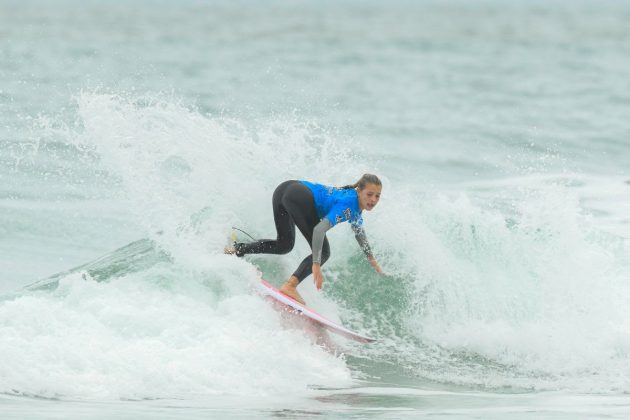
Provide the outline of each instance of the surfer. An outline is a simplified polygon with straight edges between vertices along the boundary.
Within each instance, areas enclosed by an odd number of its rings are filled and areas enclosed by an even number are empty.
[[[286,254],[294,248],[296,225],[311,247],[312,253],[303,260],[297,269],[281,287],[280,291],[301,303],[305,303],[297,290],[297,285],[312,273],[317,290],[321,290],[324,279],[320,268],[330,257],[330,247],[325,233],[340,222],[349,222],[357,240],[368,260],[376,272],[383,273],[373,255],[363,227],[362,210],[371,211],[379,202],[383,184],[375,174],[364,174],[356,183],[342,187],[334,187],[303,181],[291,180],[281,183],[273,193],[272,204],[277,234],[277,239],[265,239],[247,243],[236,243],[225,248],[225,253],[239,256],[262,253],[273,254]]]

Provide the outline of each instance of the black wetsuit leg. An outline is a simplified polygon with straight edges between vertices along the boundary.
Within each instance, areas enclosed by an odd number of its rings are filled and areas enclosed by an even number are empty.
[[[277,187],[273,194],[272,203],[277,234],[276,240],[264,239],[249,243],[237,243],[235,247],[237,256],[256,253],[285,254],[293,249],[295,241],[295,226],[297,226],[308,242],[312,246],[313,229],[320,221],[315,205],[312,193],[307,186],[298,181],[293,180],[284,182]],[[302,261],[293,275],[301,281],[312,273],[312,253]],[[322,250],[322,265],[330,257],[330,246],[325,238]]]

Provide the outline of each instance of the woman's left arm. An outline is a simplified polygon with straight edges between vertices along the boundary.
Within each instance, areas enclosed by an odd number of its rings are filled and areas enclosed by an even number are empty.
[[[376,272],[382,274],[382,270],[373,255],[366,235],[365,231],[362,226],[351,224],[351,226],[355,234],[355,237],[361,248],[368,259],[369,262]]]
[[[383,272],[381,268],[376,260],[373,256],[369,256],[368,259],[370,263],[376,272],[380,274],[383,274]]]

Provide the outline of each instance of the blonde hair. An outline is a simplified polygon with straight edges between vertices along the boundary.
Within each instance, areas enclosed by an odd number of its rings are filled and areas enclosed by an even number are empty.
[[[369,184],[373,184],[378,186],[382,186],[380,179],[376,175],[365,173],[359,180],[353,184],[343,186],[342,189],[354,189],[359,188],[357,189],[362,190]]]

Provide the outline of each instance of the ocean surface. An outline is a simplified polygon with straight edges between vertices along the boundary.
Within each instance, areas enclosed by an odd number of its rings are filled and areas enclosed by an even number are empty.
[[[404,1],[347,0],[195,1],[0,0],[0,418],[5,419],[327,418],[559,419],[630,418],[630,0],[448,0]],[[290,255],[235,258],[221,253],[234,225],[257,237],[274,237],[271,192],[284,179],[307,179],[335,186],[354,182],[367,171],[383,179],[382,202],[364,217],[368,239],[386,275],[373,273],[347,225],[328,232],[333,255],[324,268],[324,289],[318,293],[309,278],[299,288],[310,307],[379,342],[368,345],[335,338],[336,352],[318,345],[316,338],[275,310],[253,290],[261,277],[279,286],[310,250],[300,235]]]

